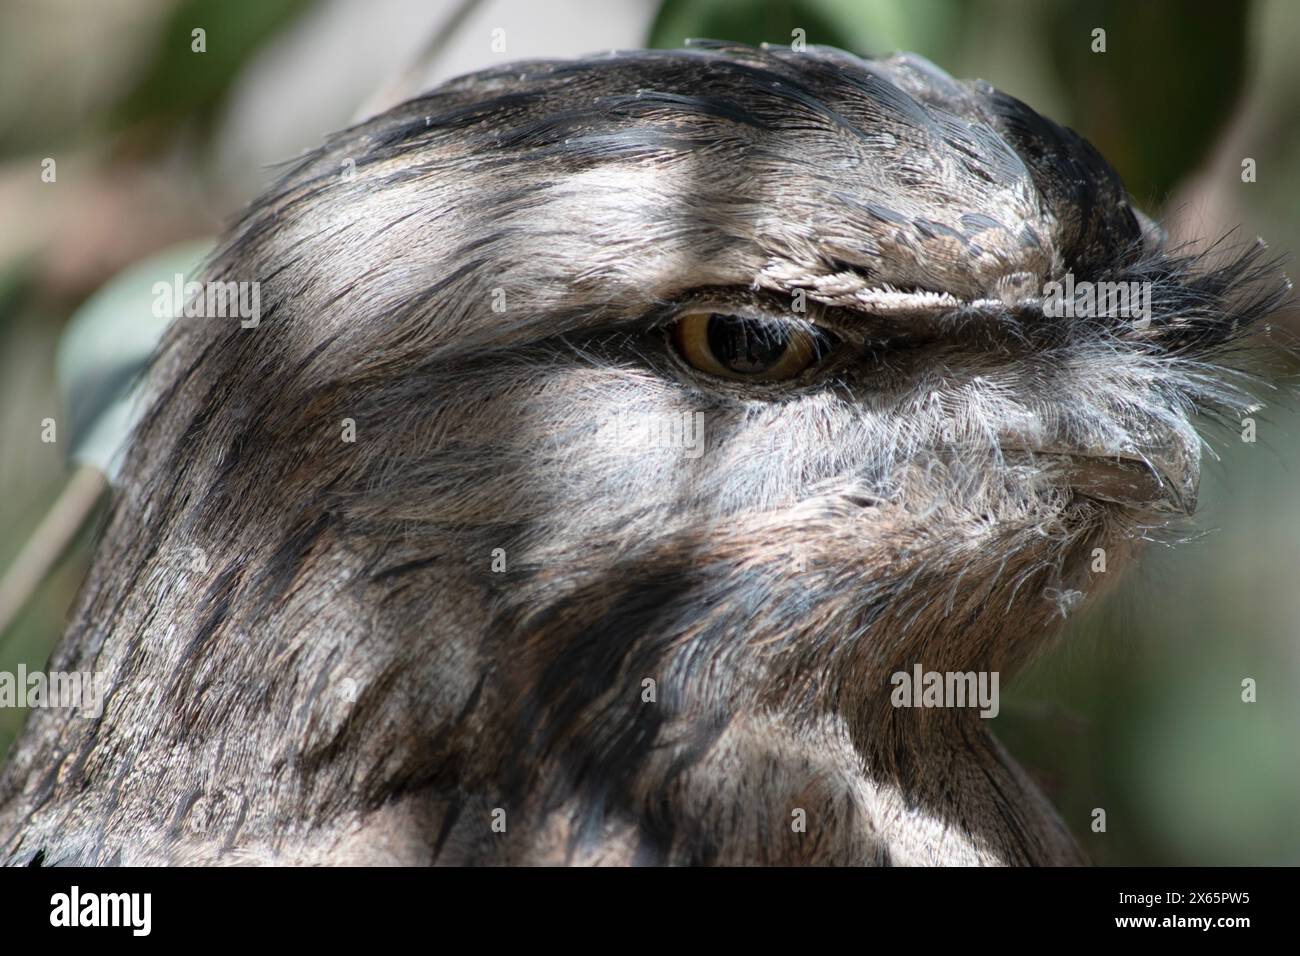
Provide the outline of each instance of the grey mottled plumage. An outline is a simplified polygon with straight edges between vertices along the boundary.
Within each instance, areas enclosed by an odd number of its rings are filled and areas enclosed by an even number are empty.
[[[1221,265],[1168,253],[1110,168],[1084,140],[983,83],[957,82],[916,56],[866,61],[826,48],[799,53],[725,46],[518,65],[465,77],[338,135],[297,163],[237,221],[210,266],[211,279],[261,282],[262,321],[179,319],[153,370],[154,404],[137,437],[91,576],[50,669],[102,671],[113,683],[102,719],[35,712],[0,782],[0,858],[15,862],[1073,863],[1083,859],[1065,826],[972,710],[899,710],[889,704],[892,672],[996,670],[1006,679],[1052,637],[1073,594],[1099,590],[1088,556],[1104,546],[1111,578],[1141,539],[1193,504],[1201,422],[1236,414],[1248,401],[1231,366],[1238,341],[1277,299],[1279,281],[1253,251]],[[710,378],[685,363],[664,330],[693,307],[822,330],[836,343],[825,360],[785,383]],[[1069,271],[1076,279],[1150,282],[1153,321],[1046,316],[1043,287]],[[704,452],[607,440],[626,415],[704,414]]]

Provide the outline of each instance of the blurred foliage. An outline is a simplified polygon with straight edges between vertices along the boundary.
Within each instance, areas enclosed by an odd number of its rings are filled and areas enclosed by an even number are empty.
[[[284,28],[309,5],[309,0],[258,0],[254,3],[233,3],[228,0],[185,0],[175,5],[158,38],[148,69],[119,105],[116,116],[121,123],[148,120],[155,123],[174,123],[207,118],[258,47]],[[192,53],[192,30],[205,29],[205,52],[199,57]]]
[[[683,0],[665,0],[652,27],[648,46],[670,48],[679,47],[688,39],[700,38],[736,40],[757,44],[764,42],[789,43],[796,30],[803,30],[810,36],[819,38],[815,42],[851,48],[856,34],[854,17],[837,16],[836,5],[815,0],[780,0],[770,3],[757,3],[752,0],[723,0],[708,4]]]
[[[1142,206],[1162,202],[1177,183],[1201,164],[1241,96],[1246,59],[1249,3],[1203,3],[1190,8],[1184,0],[1105,0],[1085,6],[1056,1],[1045,6],[1042,32],[1073,116],[1087,119],[1084,135],[1120,170],[1131,193]],[[1106,53],[1092,53],[1092,29],[1105,28]]]
[[[660,8],[646,45],[663,48],[679,47],[690,38],[721,39],[748,43],[790,44],[800,29],[807,44],[833,46],[861,54],[877,54],[900,49],[918,50],[952,48],[967,19],[968,9],[960,0],[916,0],[911,5],[893,0],[715,0],[709,4],[685,0],[667,0]]]
[[[56,365],[61,404],[65,412],[65,440],[72,461],[92,464],[107,475],[115,476],[140,410],[135,387],[171,320],[154,314],[155,285],[160,282],[170,286],[179,277],[189,282],[212,249],[212,240],[198,240],[174,245],[119,272],[79,307],[70,319],[60,341]]]

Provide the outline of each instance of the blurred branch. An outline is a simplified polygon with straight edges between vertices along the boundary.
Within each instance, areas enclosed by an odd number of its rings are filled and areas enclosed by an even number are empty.
[[[4,634],[39,586],[66,551],[84,525],[108,487],[107,479],[97,468],[82,466],[76,470],[61,494],[0,581],[0,635]]]
[[[420,92],[424,81],[431,73],[433,67],[450,42],[473,13],[481,4],[481,0],[461,0],[445,21],[433,31],[428,42],[405,69],[365,101],[354,117],[357,122],[377,114]]]

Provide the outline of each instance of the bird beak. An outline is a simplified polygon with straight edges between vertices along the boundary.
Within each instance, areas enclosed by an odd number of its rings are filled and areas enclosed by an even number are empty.
[[[1070,456],[1065,468],[1067,482],[1078,494],[1136,509],[1170,514],[1191,515],[1196,510],[1199,480],[1199,468],[1152,452],[1141,459],[1121,456],[1092,457]]]
[[[1172,431],[1158,440],[1144,443],[1139,447],[1120,449],[1060,448],[1025,449],[1021,444],[1017,450],[1025,450],[1038,464],[1048,464],[1051,471],[1060,475],[1062,482],[1080,495],[1142,511],[1187,516],[1194,513],[1197,503],[1200,469],[1199,438],[1189,429],[1186,434]]]

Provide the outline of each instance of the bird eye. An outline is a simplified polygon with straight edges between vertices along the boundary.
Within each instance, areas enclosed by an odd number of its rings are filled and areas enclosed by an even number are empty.
[[[682,315],[671,326],[672,340],[679,353],[693,367],[702,372],[735,380],[778,381],[792,379],[829,353],[831,343],[827,336],[803,325],[775,319],[751,317],[727,313],[699,311]]]

